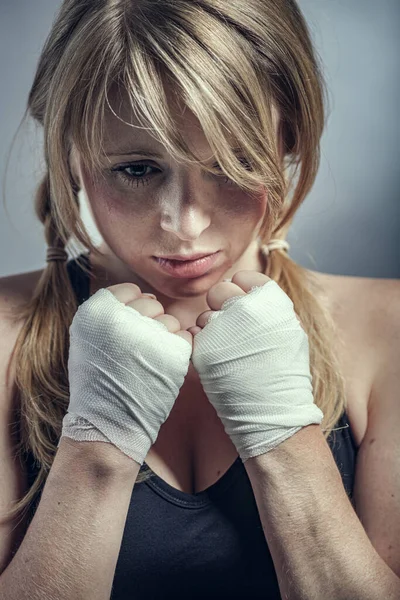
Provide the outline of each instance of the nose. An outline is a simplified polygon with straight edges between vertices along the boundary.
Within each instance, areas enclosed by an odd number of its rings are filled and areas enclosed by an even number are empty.
[[[204,204],[183,193],[180,198],[175,195],[174,200],[165,203],[161,213],[161,228],[166,231],[173,234],[180,239],[189,241],[197,239],[209,226],[211,222],[210,212]]]

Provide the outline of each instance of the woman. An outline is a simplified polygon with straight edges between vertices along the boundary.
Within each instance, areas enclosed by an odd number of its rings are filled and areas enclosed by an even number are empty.
[[[29,507],[14,535],[15,520],[4,529],[0,589],[4,597],[89,598],[249,597],[254,598],[400,598],[400,561],[395,444],[393,426],[400,418],[394,394],[395,373],[388,313],[370,324],[369,313],[360,307],[368,282],[307,272],[288,257],[285,236],[294,215],[313,184],[319,164],[319,144],[324,124],[324,83],[304,19],[294,1],[141,1],[104,3],[64,0],[42,53],[28,103],[29,113],[44,127],[46,172],[35,199],[49,249],[45,270],[3,282],[3,305],[12,298],[15,319],[1,321],[12,359],[4,403],[17,411],[15,434],[21,454],[21,471],[9,459],[3,479],[16,485],[3,502],[13,520]],[[79,190],[84,191],[104,243],[95,248],[79,215]],[[385,323],[387,334],[371,360],[364,348],[364,340],[375,337]],[[393,298],[398,287],[381,281],[370,298],[379,315],[378,298],[383,291]],[[66,244],[78,240],[88,251],[67,264]],[[31,488],[17,504],[18,484],[27,472]],[[350,382],[362,372],[363,384],[355,393]],[[392,361],[385,372],[374,367],[377,356],[379,366]],[[354,352],[362,352],[362,367],[354,360]],[[377,491],[369,473],[386,489]]]

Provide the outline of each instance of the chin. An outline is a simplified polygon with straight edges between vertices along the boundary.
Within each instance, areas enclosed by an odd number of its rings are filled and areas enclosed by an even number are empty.
[[[179,300],[183,300],[187,298],[197,297],[206,295],[211,287],[222,280],[225,276],[226,270],[224,269],[205,274],[200,277],[188,279],[180,279],[171,277],[165,278],[162,282],[158,279],[151,283],[152,287],[161,294],[173,299]]]

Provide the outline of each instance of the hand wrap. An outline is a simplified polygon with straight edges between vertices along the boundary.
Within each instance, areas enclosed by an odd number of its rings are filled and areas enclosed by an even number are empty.
[[[79,307],[70,326],[70,345],[68,365],[70,392],[70,403],[63,421],[62,435],[80,441],[101,441],[110,442],[141,465],[157,437],[161,426],[167,418],[173,406],[188,370],[192,346],[182,338],[170,332],[164,324],[141,314],[133,308],[122,303],[107,288],[102,288]]]
[[[256,286],[246,295],[232,297],[225,301],[220,310],[212,314],[205,327],[195,336],[192,360],[206,394],[216,411],[243,461],[269,451],[308,424],[321,424],[323,413],[314,402],[309,360],[309,349],[308,338],[295,315],[293,302],[274,280],[270,280],[262,286]]]

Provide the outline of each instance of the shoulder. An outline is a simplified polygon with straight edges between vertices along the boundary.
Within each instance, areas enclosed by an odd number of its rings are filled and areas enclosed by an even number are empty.
[[[23,324],[20,318],[18,318],[18,309],[22,303],[30,298],[37,282],[43,270],[32,271],[32,272],[0,277],[0,337],[1,341],[0,346],[0,392],[3,396],[11,393],[14,376],[13,366],[10,361],[17,338]]]
[[[348,406],[348,414],[358,445],[361,444],[372,424],[372,405],[376,413],[383,414],[385,404],[383,386],[400,386],[400,374],[398,367],[400,328],[400,281],[395,279],[373,278],[326,274],[310,271],[317,283],[342,340],[345,344],[340,347],[339,357],[346,384],[346,391]],[[393,398],[393,394],[388,395]]]
[[[8,351],[10,343],[14,339],[19,328],[18,314],[17,311],[21,304],[30,298],[43,270],[38,270],[30,272],[0,277],[0,334],[2,342],[0,346],[0,360],[4,360],[4,353]]]
[[[0,318],[3,320],[13,316],[14,309],[18,307],[21,303],[30,298],[37,283],[44,269],[37,270],[24,273],[0,277]]]
[[[359,277],[327,274],[311,271],[328,297],[332,314],[341,328],[348,327],[354,330],[362,325],[362,334],[366,339],[373,340],[378,353],[374,356],[378,364],[385,358],[390,345],[398,339],[400,324],[400,279],[394,279]]]
[[[350,276],[324,273],[310,270],[307,272],[312,275],[317,282],[327,295],[330,301],[332,308],[338,310],[342,308],[344,313],[347,312],[347,308],[353,306],[353,304],[358,304],[362,307],[366,306],[364,299],[367,293],[374,289],[375,284],[381,285],[382,283],[393,280],[378,279],[356,276]]]
[[[360,335],[367,339],[381,331],[380,340],[385,335],[390,335],[390,321],[398,319],[400,310],[399,304],[400,294],[400,280],[394,279],[361,277],[329,274],[310,271],[315,278],[321,289],[326,296],[329,308],[332,315],[340,328],[354,331],[358,330]]]
[[[377,387],[390,373],[393,368],[396,373],[391,373],[392,377],[396,375],[400,378],[400,372],[398,368],[398,358],[400,351],[400,279],[353,277],[312,272],[323,287],[328,296],[332,314],[341,330],[352,333],[367,345],[366,349],[373,361],[371,365],[373,372],[373,383],[375,394],[371,393],[370,402],[377,394]]]
[[[379,372],[388,367],[388,361],[393,363],[393,351],[399,351],[400,323],[400,279],[394,279],[359,277],[327,274],[311,271],[327,295],[332,314],[341,329],[352,332],[365,342],[371,344],[375,366],[375,377],[379,377]]]
[[[13,378],[8,372],[11,355],[20,330],[22,325],[21,321],[18,317],[18,309],[20,305],[31,297],[35,286],[43,270],[32,271],[32,272],[0,277],[0,337],[1,341],[0,348],[0,375],[1,379],[0,384],[1,391],[4,393],[6,388],[12,385]]]

